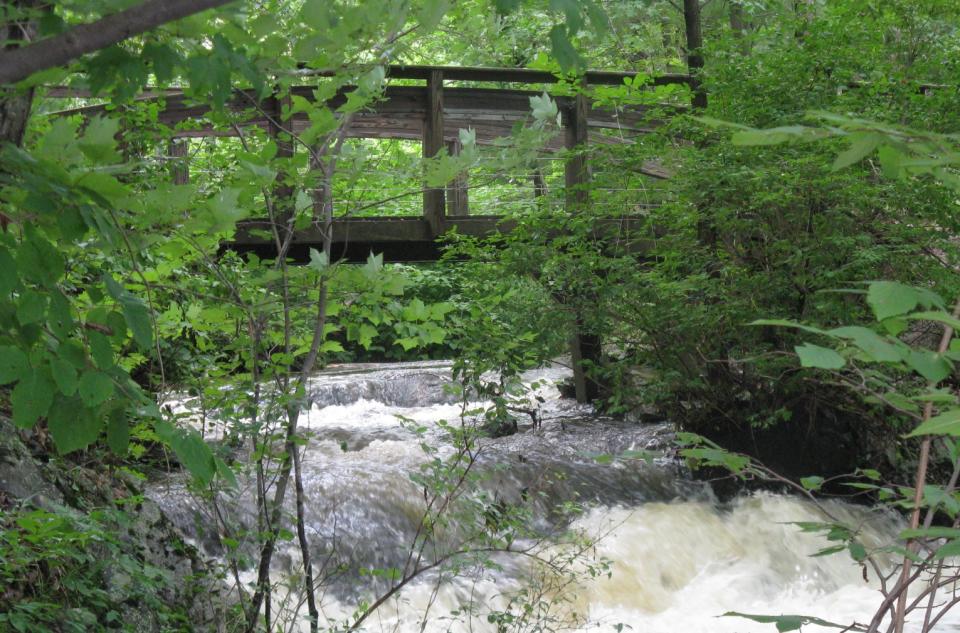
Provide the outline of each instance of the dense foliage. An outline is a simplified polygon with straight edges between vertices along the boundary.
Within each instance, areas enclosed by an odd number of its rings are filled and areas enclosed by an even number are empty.
[[[240,2],[165,22],[0,90],[0,407],[39,456],[146,471],[182,464],[211,506],[243,476],[257,481],[257,526],[220,525],[238,597],[234,615],[244,630],[271,629],[269,569],[277,542],[299,527],[310,625],[317,629],[313,574],[303,529],[299,418],[310,373],[331,362],[454,358],[464,418],[480,417],[478,428],[447,428],[454,457],[432,459],[418,476],[431,509],[421,519],[419,553],[446,518],[436,506],[481,520],[490,505],[470,473],[479,437],[500,427],[515,411],[519,372],[565,353],[571,331],[604,351],[587,363],[588,377],[600,387],[599,406],[614,414],[651,413],[699,435],[686,437],[688,459],[764,477],[768,467],[724,456],[718,445],[746,452],[791,475],[817,475],[799,487],[813,494],[832,476],[852,472],[873,497],[916,512],[908,539],[958,536],[930,530],[934,518],[953,521],[955,478],[942,497],[921,499],[928,460],[934,475],[955,473],[956,447],[916,437],[956,435],[955,352],[941,326],[959,326],[948,305],[958,295],[956,115],[960,10],[945,0],[806,2],[716,0],[686,14],[671,0],[301,2]],[[129,572],[128,554],[110,536],[115,507],[81,515],[0,496],[1,623],[19,630],[53,629],[57,604],[71,609],[65,625],[80,630],[92,616],[113,627],[117,604],[98,587],[109,572],[85,551],[94,542]],[[480,146],[473,131],[462,130],[454,153],[425,158],[409,139],[348,139],[350,119],[382,98],[390,63],[510,66],[549,70],[560,79],[530,98],[531,114],[506,138]],[[372,252],[364,265],[346,265],[326,240],[298,267],[288,257],[297,230],[331,231],[332,217],[418,215],[423,188],[445,187],[468,173],[471,212],[506,215],[512,230],[485,240],[448,234],[441,263],[399,266]],[[564,153],[548,149],[563,134],[554,97],[577,93],[576,73],[590,66],[641,72],[622,86],[586,88],[595,106],[644,108],[644,135],[605,129],[606,141]],[[3,47],[37,46],[132,4],[115,1],[47,3],[14,0],[0,14]],[[439,555],[431,565],[456,573],[531,535],[521,510],[497,534],[470,533],[458,544],[469,556]],[[211,443],[163,403],[175,392],[197,397],[224,427],[224,442]],[[277,246],[269,257],[220,250],[247,218],[267,218],[262,233]],[[563,162],[584,154],[592,174],[580,201],[565,186]],[[706,59],[690,87],[649,85],[652,75],[686,70],[692,52]],[[198,118],[168,128],[160,115],[170,104],[197,108]],[[490,614],[501,626],[534,620],[520,593],[515,612]],[[924,477],[895,493],[876,482],[883,476],[902,480],[920,464]],[[858,563],[868,558],[853,532],[832,532]],[[355,631],[380,602],[363,606],[343,628]],[[391,581],[388,598],[424,569],[416,567]],[[596,228],[625,215],[631,231],[607,233]],[[184,625],[184,613],[157,608],[171,627]],[[477,392],[491,396],[485,411],[467,406]],[[703,41],[690,50],[691,19],[702,29]],[[296,495],[298,516],[286,516],[286,495]],[[137,576],[151,600],[159,581]],[[930,514],[923,532],[916,519],[922,500]],[[256,569],[256,580],[240,584],[240,568]],[[690,108],[691,96],[708,99],[706,108]],[[293,88],[311,85],[311,99]],[[567,572],[575,557],[556,562]],[[294,132],[294,114],[307,122]]]

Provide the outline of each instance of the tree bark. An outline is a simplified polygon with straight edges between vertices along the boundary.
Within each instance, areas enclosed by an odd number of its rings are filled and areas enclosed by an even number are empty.
[[[53,37],[21,47],[0,52],[0,84],[11,84],[22,80],[39,71],[62,65],[87,53],[96,51],[162,25],[226,3],[231,0],[147,0],[141,4],[105,17],[93,23],[80,25]]]
[[[691,76],[692,104],[694,108],[703,109],[707,107],[707,95],[702,86],[701,78],[704,61],[701,50],[703,45],[700,12],[701,8],[699,0],[684,0],[683,8],[686,36],[686,48],[688,69]]]
[[[729,23],[734,36],[741,39],[747,27],[743,7],[739,1],[735,0],[729,0]]]
[[[34,88],[17,90],[11,87],[0,87],[0,144],[7,142],[17,146],[22,144],[33,100]],[[36,25],[34,21],[27,19],[0,23],[0,42],[6,42],[4,50],[0,55],[9,50],[14,50],[24,43],[28,43],[36,37]],[[12,7],[15,16],[18,9],[30,9],[37,6],[36,0],[14,0]],[[0,70],[4,63],[0,60]]]

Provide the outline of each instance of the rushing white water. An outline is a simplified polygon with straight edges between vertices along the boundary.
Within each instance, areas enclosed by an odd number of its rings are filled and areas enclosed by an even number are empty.
[[[487,441],[478,468],[487,469],[487,497],[510,504],[530,503],[545,535],[566,528],[599,540],[570,567],[583,572],[591,562],[608,561],[609,573],[561,587],[546,587],[541,597],[552,606],[553,628],[536,629],[504,624],[503,631],[538,630],[613,631],[618,624],[646,633],[773,633],[775,626],[722,615],[729,611],[769,615],[804,614],[843,624],[868,621],[881,601],[872,569],[868,574],[846,554],[811,557],[828,543],[819,535],[801,532],[793,522],[825,520],[814,505],[794,497],[770,493],[754,494],[720,504],[703,484],[692,481],[671,459],[600,462],[590,456],[665,447],[671,430],[666,424],[645,425],[595,416],[590,409],[560,399],[552,383],[567,374],[559,367],[530,373],[528,377],[546,384],[538,388],[541,428]],[[436,421],[458,420],[462,409],[442,386],[449,378],[449,367],[439,362],[392,366],[340,368],[320,376],[310,384],[311,405],[302,422],[309,441],[302,458],[308,532],[314,561],[323,569],[333,561],[344,566],[319,594],[325,627],[349,620],[360,601],[372,601],[390,582],[364,574],[361,569],[403,567],[424,510],[424,491],[409,478],[428,457],[408,425],[423,426],[427,443],[439,447],[444,440]],[[495,556],[501,568],[463,569],[457,577],[427,572],[408,584],[364,622],[363,631],[499,631],[487,614],[508,609],[510,597],[525,588],[540,568],[522,556]],[[177,484],[170,481],[152,491],[180,526],[212,555],[223,553],[206,509]],[[293,540],[277,555],[272,577],[294,586],[288,593],[278,590],[275,611],[291,618],[290,628],[305,630],[305,608],[298,604],[299,556]],[[850,524],[863,526],[862,539],[869,545],[890,542],[899,526],[894,516],[831,501],[828,511]],[[223,501],[224,511],[240,526],[253,527],[255,509],[250,482]],[[555,506],[574,500],[587,510],[571,521],[556,516]],[[538,551],[546,555],[562,553],[565,546],[545,542]],[[956,616],[937,630],[960,630]],[[826,630],[809,624],[804,631]]]

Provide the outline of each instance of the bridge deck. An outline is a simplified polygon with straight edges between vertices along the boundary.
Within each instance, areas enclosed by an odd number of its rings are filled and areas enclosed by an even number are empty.
[[[365,261],[370,252],[383,253],[385,262],[419,262],[436,261],[441,255],[441,243],[435,235],[429,222],[421,217],[368,217],[364,218],[335,219],[332,226],[333,237],[332,259],[359,262]],[[642,254],[648,251],[652,243],[652,237],[640,231],[641,217],[623,217],[598,220],[595,224],[594,236],[607,242],[618,242],[634,253]],[[238,252],[252,252],[262,257],[275,257],[276,249],[269,221],[243,221],[238,227],[234,237],[224,248]],[[511,231],[515,223],[500,216],[486,215],[445,216],[445,228],[463,236],[482,237]],[[293,260],[302,262],[309,261],[309,248],[322,249],[324,233],[322,227],[315,226],[295,232],[289,254]]]

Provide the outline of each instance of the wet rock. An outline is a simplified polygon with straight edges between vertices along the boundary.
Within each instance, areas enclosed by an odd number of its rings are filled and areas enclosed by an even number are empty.
[[[150,633],[170,630],[171,619],[189,621],[189,631],[218,631],[224,619],[221,611],[229,606],[220,582],[213,570],[195,549],[184,543],[182,536],[157,504],[149,499],[124,503],[122,512],[115,509],[117,496],[126,494],[133,482],[122,482],[104,472],[81,467],[60,459],[39,460],[30,452],[8,420],[0,418],[0,507],[38,508],[65,517],[79,525],[96,525],[112,538],[91,541],[92,555],[106,563],[100,575],[101,586],[106,592],[111,609],[128,630]],[[94,613],[74,613],[77,622],[88,616],[95,619]]]

